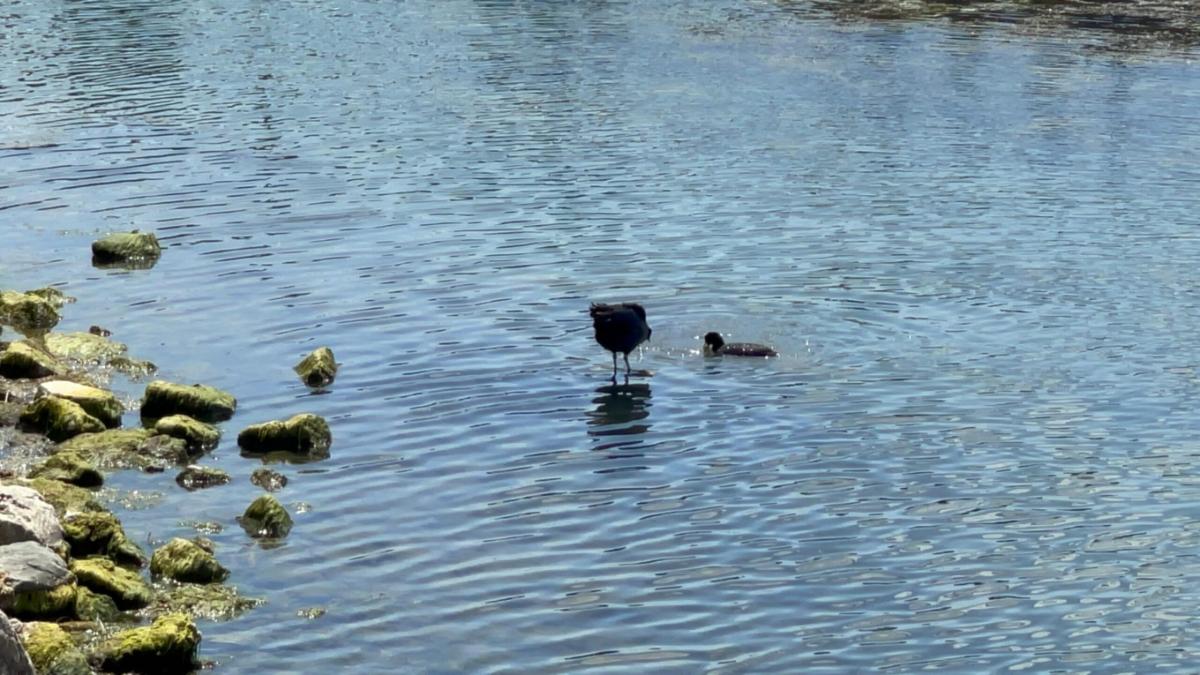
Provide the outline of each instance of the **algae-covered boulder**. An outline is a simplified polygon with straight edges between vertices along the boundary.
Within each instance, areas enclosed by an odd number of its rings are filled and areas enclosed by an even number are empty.
[[[0,354],[0,376],[11,378],[39,378],[62,375],[66,372],[66,367],[54,357],[33,343],[25,340],[21,340],[9,344]]]
[[[112,429],[95,433],[81,434],[58,445],[59,452],[74,452],[101,468],[127,468],[146,469],[150,467],[160,467],[164,464],[186,464],[190,458],[187,446],[183,440],[161,435],[147,429]]]
[[[119,564],[140,567],[145,564],[146,557],[141,548],[127,537],[119,520],[111,512],[87,512],[70,515],[64,519],[62,525],[65,538],[70,547],[72,556],[78,558],[101,554]]]
[[[145,418],[154,419],[176,414],[183,414],[205,422],[214,422],[226,420],[232,416],[236,409],[236,400],[231,394],[210,386],[200,385],[184,385],[155,380],[147,385],[141,408],[141,415]]]
[[[103,511],[104,507],[97,501],[94,494],[89,490],[73,485],[40,477],[31,479],[22,483],[38,492],[48,502],[54,507],[56,513],[60,518],[68,513],[90,511]]]
[[[76,576],[79,584],[99,593],[107,595],[113,599],[120,609],[136,609],[147,606],[153,599],[153,591],[140,575],[118,566],[107,558],[97,557],[74,561],[69,568]]]
[[[155,551],[150,561],[150,572],[156,577],[166,577],[180,582],[203,583],[221,582],[228,577],[229,571],[220,564],[210,551],[195,542],[180,538],[175,538]]]
[[[42,289],[38,291],[24,293],[7,290],[0,290],[0,323],[9,323],[20,330],[39,331],[48,330],[56,325],[60,318],[57,310],[62,304],[59,298],[66,299],[55,289]]]
[[[125,344],[88,332],[65,332],[63,333],[49,333],[44,338],[46,350],[56,357],[94,365],[102,365],[126,353],[128,348]]]
[[[194,617],[212,620],[227,620],[235,618],[248,610],[263,605],[263,599],[240,596],[235,588],[222,584],[201,584],[183,583],[172,585],[159,594],[150,611],[184,612]]]
[[[39,386],[39,395],[50,396],[74,402],[84,409],[88,414],[99,420],[108,428],[119,427],[124,409],[118,398],[110,392],[98,388],[63,380],[43,381]]]
[[[176,482],[182,487],[190,491],[227,484],[231,479],[228,473],[220,469],[195,465],[189,465],[177,475]]]
[[[0,485],[0,545],[14,543],[20,541],[34,541],[50,548],[58,546],[63,540],[63,532],[53,507],[36,491],[31,488],[17,485]]]
[[[12,616],[27,620],[42,619],[67,619],[76,617],[76,608],[77,586],[72,583],[63,583],[50,589],[28,590],[13,594],[10,605],[5,608]]]
[[[251,483],[264,489],[270,492],[278,491],[287,485],[288,481],[286,476],[269,468],[261,467],[252,472],[250,479]]]
[[[76,452],[64,452],[60,451],[45,460],[33,468],[29,473],[30,477],[39,477],[59,481],[86,488],[100,487],[103,483],[103,474]]]
[[[25,430],[40,432],[53,441],[60,442],[80,434],[103,431],[105,427],[101,421],[90,415],[77,403],[55,397],[49,396],[37,400],[23,411],[20,418],[20,423]]]
[[[305,357],[293,368],[307,386],[316,388],[325,386],[333,382],[337,372],[338,367],[331,349],[327,347],[320,347]]]
[[[172,613],[160,616],[149,626],[122,631],[103,643],[98,650],[100,669],[108,672],[162,674],[191,672],[197,665],[197,652],[202,635],[189,615],[181,613]]]
[[[220,438],[220,430],[211,424],[207,424],[186,415],[176,414],[160,418],[155,422],[154,429],[157,433],[184,440],[188,446],[196,455],[215,448]]]
[[[273,495],[265,494],[256,499],[247,508],[244,513],[238,520],[242,526],[250,536],[255,537],[279,538],[284,537],[289,533],[293,523],[292,519],[286,509]]]
[[[328,424],[322,417],[304,412],[285,421],[272,421],[247,427],[238,436],[238,444],[242,449],[244,455],[256,455],[278,452],[293,454],[305,459],[318,459],[328,457],[328,452],[332,439]]]
[[[25,625],[23,633],[24,643],[31,660],[39,675],[92,675],[86,658],[65,630],[56,623],[32,622]]]
[[[99,266],[121,263],[126,263],[135,267],[151,266],[161,255],[161,247],[154,233],[143,233],[135,230],[131,232],[113,233],[92,243],[93,263]]]
[[[114,600],[107,595],[96,593],[85,587],[77,587],[75,596],[74,614],[79,620],[97,622],[110,623],[120,617],[121,613]]]

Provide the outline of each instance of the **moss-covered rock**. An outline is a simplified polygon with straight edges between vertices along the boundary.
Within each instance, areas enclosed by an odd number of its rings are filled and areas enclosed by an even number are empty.
[[[280,490],[287,485],[288,479],[285,475],[264,466],[253,471],[250,477],[251,484],[261,487],[269,492],[274,492]]]
[[[77,589],[74,583],[65,583],[51,589],[24,591],[15,593],[7,610],[14,617],[26,620],[72,618],[76,617],[75,606]]]
[[[197,667],[197,651],[202,637],[191,617],[182,613],[172,613],[160,616],[149,626],[122,631],[103,643],[97,652],[101,670],[120,673],[148,673],[161,674],[190,672]]]
[[[42,288],[25,291],[25,294],[37,297],[49,303],[58,310],[66,304],[75,302],[75,298],[67,295],[62,291],[53,287],[42,287]]]
[[[23,634],[23,642],[38,675],[91,675],[92,672],[84,655],[64,629],[55,623],[34,622],[25,624]]]
[[[114,428],[120,426],[124,408],[115,395],[102,389],[64,380],[43,381],[39,386],[39,393],[43,396],[50,396],[74,402],[84,409],[88,414],[99,420],[108,428]]]
[[[186,443],[180,439],[164,436],[147,429],[113,429],[96,433],[82,434],[59,444],[59,452],[74,452],[101,468],[125,468],[146,469],[150,467],[160,467],[166,464],[177,465],[186,464],[190,458]]]
[[[105,510],[91,491],[77,486],[45,478],[39,477],[17,483],[33,488],[48,502],[54,507],[57,515],[61,518],[70,512],[101,511]]]
[[[182,487],[190,491],[227,484],[231,479],[228,473],[220,469],[195,465],[189,465],[176,476],[176,482]]]
[[[55,357],[95,365],[102,365],[126,353],[128,349],[125,344],[88,332],[65,332],[63,333],[49,333],[44,338],[46,350]]]
[[[120,618],[121,612],[112,598],[107,595],[96,593],[85,587],[78,587],[76,591],[74,608],[75,616],[82,621],[109,623]]]
[[[103,483],[103,474],[76,452],[60,452],[52,455],[32,469],[29,473],[30,477],[39,477],[59,481],[86,488],[100,487]]]
[[[93,264],[104,265],[119,263],[151,263],[159,258],[161,254],[161,247],[154,233],[143,233],[135,230],[131,232],[113,233],[92,243]]]
[[[155,419],[176,414],[187,415],[204,422],[213,422],[225,420],[231,417],[236,409],[236,400],[231,394],[210,386],[200,385],[184,385],[155,380],[148,384],[143,399],[141,414],[144,418]]]
[[[83,433],[104,431],[105,427],[101,421],[90,415],[77,403],[51,396],[38,399],[21,413],[20,424],[27,430],[42,433],[53,441],[60,442]]]
[[[108,364],[115,370],[121,372],[130,377],[135,379],[147,377],[157,371],[157,365],[150,361],[138,359],[126,356],[119,356],[113,358]]]
[[[151,559],[150,566],[151,573],[156,577],[166,577],[180,582],[203,583],[220,582],[227,578],[229,573],[216,559],[210,551],[195,542],[180,538],[175,538],[155,551]]]
[[[121,565],[140,567],[145,564],[146,556],[139,546],[128,538],[118,518],[110,512],[85,512],[71,515],[63,519],[62,527],[73,557],[80,558],[96,555],[102,555]]]
[[[332,350],[327,347],[320,347],[305,357],[293,368],[307,386],[316,388],[325,386],[333,382],[337,372],[338,367]]]
[[[240,433],[237,440],[243,455],[257,455],[279,452],[293,454],[305,459],[319,459],[328,457],[332,438],[328,423],[319,416],[306,413],[296,415],[285,421],[273,421],[249,426]]]
[[[125,610],[143,608],[153,601],[153,591],[140,575],[118,566],[107,558],[96,557],[73,561],[69,569],[76,575],[79,584],[99,593],[107,595],[113,599],[118,607]]]
[[[0,323],[10,324],[21,330],[40,331],[52,329],[60,319],[57,309],[63,304],[42,296],[57,292],[52,289],[42,289],[38,291],[25,293],[7,290],[0,290]]]
[[[27,340],[21,340],[9,344],[0,354],[0,375],[9,378],[39,378],[63,375],[66,371],[66,367],[52,355],[45,351],[37,345]]]
[[[216,426],[204,423],[186,415],[176,414],[160,418],[155,422],[154,430],[160,434],[184,440],[195,455],[206,452],[216,447],[220,438],[220,431]]]
[[[194,617],[210,620],[227,620],[235,618],[248,610],[262,605],[264,601],[259,598],[242,597],[236,589],[224,584],[199,584],[184,583],[172,585],[159,594],[150,612],[184,612]]]
[[[289,533],[293,523],[292,519],[286,509],[273,495],[266,494],[259,497],[247,507],[243,515],[239,518],[239,522],[249,535],[253,537],[279,538],[284,537]]]

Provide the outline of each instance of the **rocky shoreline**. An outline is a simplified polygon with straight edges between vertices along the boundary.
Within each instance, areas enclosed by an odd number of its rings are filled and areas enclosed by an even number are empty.
[[[186,673],[201,667],[199,619],[230,620],[264,601],[242,596],[226,582],[231,572],[219,562],[213,542],[203,537],[170,539],[148,554],[125,531],[118,517],[97,498],[107,472],[135,470],[162,474],[186,491],[217,488],[233,480],[226,472],[194,463],[220,444],[221,424],[236,415],[236,397],[213,387],[150,380],[135,411],[105,387],[115,373],[141,382],[156,372],[155,364],[127,356],[128,347],[109,338],[109,331],[95,326],[87,333],[54,333],[62,308],[72,300],[56,288],[27,291],[0,290],[0,672],[69,675],[99,672]],[[237,436],[244,456],[291,455],[305,459],[328,457],[332,438],[327,422],[317,415],[305,414],[247,426]],[[274,541],[285,537],[294,525],[290,514],[271,492],[287,485],[285,476],[261,467],[248,478],[265,491],[236,518],[250,537]],[[94,265],[151,268],[162,251],[153,234],[132,232],[109,236],[93,244]],[[295,367],[303,382],[318,387],[331,383],[337,368],[331,351],[322,347]],[[134,411],[141,427],[122,426]]]

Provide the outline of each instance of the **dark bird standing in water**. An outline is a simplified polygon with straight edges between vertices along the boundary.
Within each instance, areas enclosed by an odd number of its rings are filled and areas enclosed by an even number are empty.
[[[779,355],[774,349],[765,345],[754,343],[725,343],[721,335],[716,332],[709,332],[704,337],[706,353],[714,355],[746,356],[757,357],[773,357]]]
[[[602,303],[592,303],[589,312],[593,320],[596,341],[603,347],[613,353],[613,375],[615,379],[617,367],[617,352],[624,353],[627,377],[630,371],[628,356],[638,345],[650,338],[652,331],[646,320],[646,312],[640,304],[634,303],[606,304]]]

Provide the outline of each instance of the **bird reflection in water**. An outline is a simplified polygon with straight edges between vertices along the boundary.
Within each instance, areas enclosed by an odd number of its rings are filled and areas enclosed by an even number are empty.
[[[629,384],[627,377],[624,384],[608,384],[595,390],[598,396],[593,399],[594,408],[587,413],[590,436],[597,437],[635,435],[644,433],[650,428],[650,424],[639,422],[649,417],[651,391],[648,383]]]

